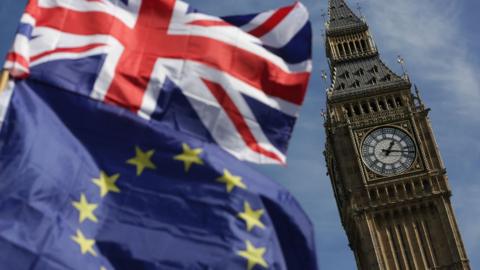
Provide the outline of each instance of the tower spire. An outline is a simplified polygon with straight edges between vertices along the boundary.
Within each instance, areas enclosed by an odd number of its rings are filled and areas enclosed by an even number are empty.
[[[331,33],[340,32],[351,30],[367,30],[368,28],[365,22],[360,19],[350,8],[345,2],[344,0],[329,0],[329,18],[327,26],[327,34]]]

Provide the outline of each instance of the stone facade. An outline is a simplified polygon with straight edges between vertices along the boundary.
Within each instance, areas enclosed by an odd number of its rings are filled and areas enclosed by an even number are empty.
[[[332,84],[327,93],[327,112],[325,118],[325,125],[327,137],[325,155],[327,165],[342,222],[357,262],[358,269],[368,270],[449,269],[470,269],[469,264],[450,201],[451,192],[445,167],[442,161],[428,117],[428,111],[417,92],[412,94],[410,81],[406,75],[400,76],[391,71],[381,60],[374,41],[364,20],[355,15],[343,0],[329,0],[329,19],[326,30],[326,40],[327,56],[330,62]]]

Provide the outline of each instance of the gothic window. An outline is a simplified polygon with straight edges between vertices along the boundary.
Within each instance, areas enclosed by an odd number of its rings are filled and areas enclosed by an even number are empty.
[[[367,51],[367,48],[365,40],[361,39],[363,40],[360,41],[361,45],[363,51]]]
[[[391,108],[395,108],[394,103],[392,98],[388,98],[387,101],[388,106]]]
[[[404,106],[403,105],[403,103],[400,97],[395,97],[395,102],[397,106],[398,107]]]
[[[395,195],[394,188],[391,186],[390,185],[387,189],[387,191],[390,197],[394,197]]]
[[[370,103],[371,110],[375,112],[378,112],[378,108],[376,103],[375,100],[371,100]]]
[[[427,180],[423,180],[423,190],[426,192],[431,192],[431,186],[429,181]]]
[[[347,56],[350,55],[350,50],[348,44],[349,43],[343,43],[343,46],[345,50]]]
[[[342,45],[341,47],[341,44],[337,44],[337,47],[339,52],[342,57],[343,55],[344,57],[345,53]]]
[[[354,44],[351,40],[349,43],[350,49],[352,53],[352,54],[356,52]]]
[[[377,73],[379,72],[377,71],[379,71],[377,66],[375,64],[369,71],[369,72],[374,74]]]
[[[354,105],[354,112],[356,115],[360,115],[361,113],[360,107],[358,105]]]
[[[369,107],[367,103],[363,103],[361,104],[363,112],[366,113],[370,113],[370,111]]]
[[[362,47],[361,49],[360,43],[357,39],[355,42],[355,44],[357,52],[362,52]]]
[[[356,88],[360,87],[360,81],[356,80],[351,86],[351,87]]]
[[[375,85],[377,82],[376,78],[374,76],[368,83],[368,84]]]
[[[383,188],[379,188],[380,199],[381,198],[386,198],[387,194],[386,195],[386,190]]]
[[[401,185],[396,185],[397,192],[398,191],[399,191],[403,190]]]
[[[408,196],[409,196],[413,195],[413,191],[411,183],[406,183],[405,186],[406,192]]]
[[[347,71],[345,71],[344,76],[346,79],[350,78],[349,72]]]
[[[380,80],[385,81],[390,81],[391,80],[391,76],[388,74]]]
[[[352,112],[350,108],[351,107],[347,105],[346,104],[343,108],[345,112],[346,112],[348,117],[351,117],[352,116]]]
[[[387,107],[384,101],[382,100],[380,100],[379,103],[381,109],[385,111],[386,109],[387,111]]]
[[[363,76],[364,74],[364,70],[361,68],[357,70],[354,74],[358,76]]]

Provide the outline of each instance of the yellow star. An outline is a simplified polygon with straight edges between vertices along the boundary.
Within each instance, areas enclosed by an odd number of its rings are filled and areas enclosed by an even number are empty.
[[[80,230],[76,230],[76,235],[71,237],[73,241],[74,241],[80,246],[82,255],[83,254],[86,254],[87,252],[94,256],[98,256],[93,248],[93,247],[95,244],[95,240],[91,239],[87,239]]]
[[[246,250],[242,250],[238,252],[238,255],[246,259],[248,263],[247,268],[248,270],[252,270],[256,265],[259,265],[265,268],[269,268],[267,263],[264,259],[263,257],[266,251],[266,248],[257,248],[253,246],[251,242],[247,240],[246,243]]]
[[[106,269],[103,265],[100,269],[101,270],[107,270],[107,267]]]
[[[184,167],[186,172],[188,172],[192,165],[193,164],[203,165],[203,161],[199,156],[202,152],[203,151],[201,148],[191,149],[189,145],[185,143],[182,145],[183,149],[183,153],[180,154],[175,156],[174,159],[177,160],[184,162]]]
[[[256,226],[264,230],[265,226],[260,220],[265,210],[261,209],[257,210],[253,210],[248,202],[244,202],[244,212],[238,214],[238,216],[246,222],[247,226],[247,230],[250,231]]]
[[[146,168],[154,170],[156,168],[155,164],[152,163],[151,158],[153,155],[155,151],[154,150],[146,151],[148,152],[143,152],[140,148],[136,146],[135,149],[136,155],[135,157],[128,160],[127,163],[136,166],[137,172],[137,176],[140,176],[144,170]]]
[[[242,178],[239,176],[235,176],[230,173],[227,169],[224,169],[224,175],[218,178],[217,179],[218,182],[225,183],[226,185],[227,192],[229,193],[236,187],[242,188],[243,189],[247,189],[247,186],[242,182]]]
[[[81,223],[86,219],[88,219],[94,222],[99,222],[93,212],[99,206],[96,204],[89,204],[86,198],[85,194],[82,193],[81,196],[80,201],[76,202],[75,200],[72,204],[79,212],[79,222]]]
[[[101,171],[100,176],[98,179],[92,179],[93,183],[97,185],[100,189],[100,190],[101,197],[105,197],[109,192],[121,193],[120,192],[119,188],[115,184],[118,179],[120,175],[121,174],[117,174],[110,176],[109,176],[103,171]]]

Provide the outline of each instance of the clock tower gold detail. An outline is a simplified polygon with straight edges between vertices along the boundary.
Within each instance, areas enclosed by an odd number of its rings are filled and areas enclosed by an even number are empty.
[[[428,115],[429,109],[425,107],[417,92],[412,94],[412,85],[407,75],[400,76],[391,71],[382,61],[366,22],[355,15],[343,0],[329,0],[329,19],[326,25],[326,51],[329,61],[332,84],[327,91],[327,111],[325,115],[326,141],[325,158],[343,226],[356,259],[358,270],[421,270],[425,269],[470,270],[469,263],[450,201],[451,193],[445,167],[438,148]]]

